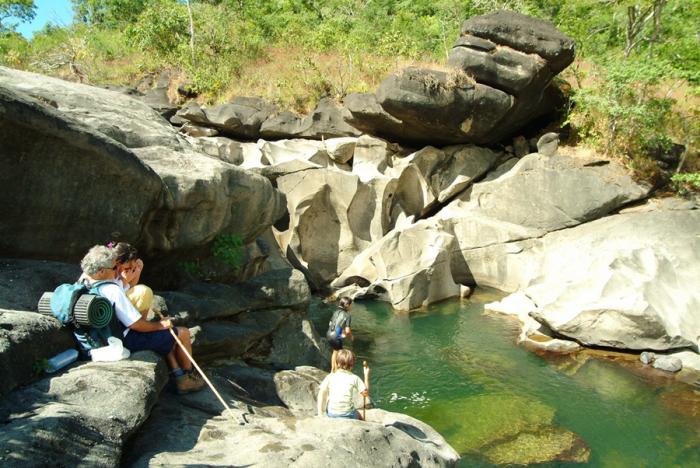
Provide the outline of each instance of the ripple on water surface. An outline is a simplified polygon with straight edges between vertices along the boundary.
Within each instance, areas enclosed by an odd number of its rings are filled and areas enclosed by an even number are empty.
[[[455,301],[446,302],[417,313],[394,313],[386,304],[375,302],[357,302],[352,309],[354,342],[349,345],[359,357],[355,371],[362,376],[361,361],[367,359],[372,369],[372,396],[377,405],[387,410],[403,412],[419,418],[435,427],[463,456],[463,466],[491,466],[509,464],[536,464],[540,466],[682,466],[700,466],[700,397],[697,390],[670,379],[651,378],[638,372],[639,363],[626,365],[593,358],[585,353],[544,358],[515,345],[518,327],[512,318],[483,314],[483,303],[498,299],[494,293],[476,295],[471,303]],[[314,323],[322,334],[334,308],[315,302],[311,312]]]

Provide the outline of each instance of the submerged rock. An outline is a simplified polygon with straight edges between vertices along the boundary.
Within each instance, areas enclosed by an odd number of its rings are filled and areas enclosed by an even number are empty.
[[[460,424],[458,429],[456,421],[444,420],[435,425],[440,432],[453,434],[452,442],[456,450],[463,455],[485,460],[491,464],[522,465],[533,463],[560,462],[587,462],[590,458],[590,450],[581,437],[566,429],[553,424],[554,409],[538,401],[510,394],[504,395],[480,395],[449,403],[449,408],[442,408],[448,414],[460,415],[471,420],[469,424]]]

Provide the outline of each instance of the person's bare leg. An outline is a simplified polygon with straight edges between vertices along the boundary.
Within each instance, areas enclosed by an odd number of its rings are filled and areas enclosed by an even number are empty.
[[[331,365],[331,373],[335,372],[337,368],[337,362],[336,360],[338,351],[334,349],[332,354]]]
[[[176,358],[176,354],[174,349],[173,351],[172,351],[166,355],[166,361],[168,366],[171,371],[176,368],[180,367]]]
[[[184,327],[177,327],[178,334],[178,338],[189,354],[192,355],[191,335],[188,328]],[[176,358],[179,363],[181,368],[186,371],[189,371],[193,366],[186,354],[180,346],[181,345],[176,344],[175,351]]]

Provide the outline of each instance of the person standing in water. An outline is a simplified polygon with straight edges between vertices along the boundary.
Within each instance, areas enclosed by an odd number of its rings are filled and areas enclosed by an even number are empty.
[[[333,314],[330,320],[326,337],[333,351],[331,362],[331,372],[335,372],[337,368],[337,359],[338,351],[343,349],[343,340],[349,337],[352,339],[351,322],[350,310],[353,302],[351,298],[347,297],[341,297],[339,301],[339,307]]]

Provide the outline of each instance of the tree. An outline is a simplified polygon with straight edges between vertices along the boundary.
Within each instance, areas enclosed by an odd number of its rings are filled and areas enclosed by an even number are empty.
[[[36,16],[36,6],[33,0],[0,0],[0,32],[14,29],[14,24],[9,26],[2,23],[9,18],[14,18],[21,22],[31,21]]]
[[[89,25],[102,25],[113,28],[125,24],[129,24],[135,22],[138,16],[148,5],[148,0],[71,0],[76,20]]]

